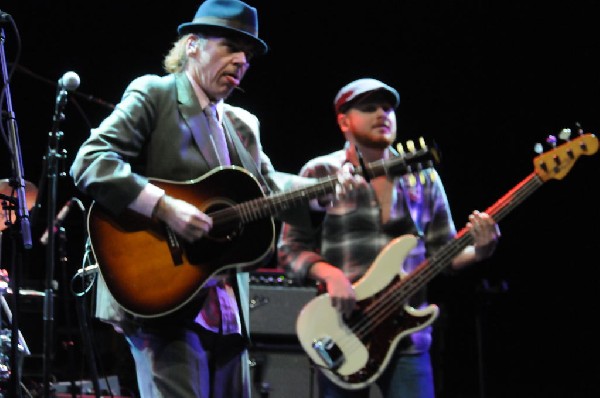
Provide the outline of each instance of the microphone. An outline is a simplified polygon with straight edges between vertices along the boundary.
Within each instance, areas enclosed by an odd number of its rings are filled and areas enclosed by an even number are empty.
[[[104,100],[93,96],[92,95],[75,90],[72,94],[74,94],[88,101],[92,102],[110,109],[115,109],[115,105]],[[32,77],[45,83],[54,86],[58,84],[26,68],[21,65],[15,64],[18,71],[25,73]]]
[[[67,91],[72,91],[78,88],[80,84],[80,79],[77,73],[72,71],[68,71],[58,80],[57,93],[54,115],[54,121],[63,120],[61,119],[65,117],[62,115],[62,111],[66,103],[67,95]]]
[[[68,71],[58,80],[59,89],[64,89],[68,91],[74,90],[78,88],[80,84],[80,78],[78,74],[72,71]]]
[[[73,199],[69,199],[64,205],[58,213],[54,221],[52,229],[52,233],[56,233],[59,229],[64,221],[70,210],[70,208],[73,202]],[[40,239],[40,242],[44,245],[46,245],[48,241],[49,229],[48,227]]]
[[[60,91],[64,90],[69,91],[73,91],[73,93],[81,97],[86,99],[91,102],[93,102],[111,109],[115,109],[115,105],[114,105],[103,100],[88,94],[81,93],[75,90],[80,86],[80,78],[78,74],[72,71],[68,71],[59,79],[58,84],[58,90]]]
[[[0,22],[6,22],[12,19],[12,16],[9,14],[0,10]]]

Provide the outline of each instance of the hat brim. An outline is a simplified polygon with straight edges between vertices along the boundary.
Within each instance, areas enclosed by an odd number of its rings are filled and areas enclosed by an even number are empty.
[[[233,35],[247,39],[254,44],[257,54],[264,55],[268,50],[268,45],[262,40],[244,31],[233,28],[220,25],[215,25],[204,23],[196,23],[191,22],[180,24],[177,30],[179,35],[182,35],[192,33],[213,33],[215,32],[224,34],[227,36]]]
[[[395,109],[399,106],[399,97],[396,93],[385,87],[379,87],[379,88],[368,90],[355,94],[352,99],[349,100],[340,106],[337,111],[339,113],[344,113],[351,108],[368,101],[383,99],[387,100]]]

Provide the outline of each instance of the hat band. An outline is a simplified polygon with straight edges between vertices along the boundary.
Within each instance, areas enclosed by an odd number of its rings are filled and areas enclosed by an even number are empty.
[[[241,23],[238,21],[233,21],[229,19],[218,18],[214,17],[201,17],[193,19],[193,23],[199,24],[203,24],[219,26],[227,27],[243,31],[248,33],[256,37],[258,33],[253,26]]]

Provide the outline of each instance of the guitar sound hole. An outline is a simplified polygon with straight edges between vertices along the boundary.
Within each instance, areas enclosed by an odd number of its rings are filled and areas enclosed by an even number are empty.
[[[227,242],[232,241],[241,235],[243,231],[243,224],[237,214],[232,210],[232,206],[236,203],[232,203],[228,200],[222,199],[224,200],[216,200],[212,202],[205,212],[213,218],[213,226],[206,238],[219,242]]]
[[[242,233],[241,229],[241,225],[236,228],[223,228],[221,227],[217,228],[213,227],[209,233],[207,237],[212,240],[220,242],[228,242],[232,241],[238,237]]]

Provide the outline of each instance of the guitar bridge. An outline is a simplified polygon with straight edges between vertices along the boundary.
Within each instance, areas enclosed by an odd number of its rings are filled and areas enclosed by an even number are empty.
[[[318,355],[323,361],[328,369],[334,370],[340,367],[344,361],[344,358],[341,351],[337,345],[333,341],[330,337],[325,337],[315,340],[312,344],[312,348],[316,351]]]

